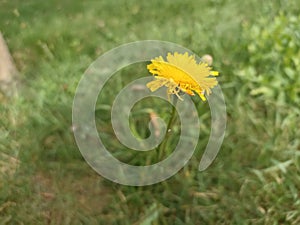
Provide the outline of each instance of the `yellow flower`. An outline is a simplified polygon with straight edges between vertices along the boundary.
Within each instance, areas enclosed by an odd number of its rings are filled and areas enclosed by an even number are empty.
[[[219,73],[216,71],[212,71],[208,64],[204,62],[197,63],[194,55],[189,56],[187,52],[182,54],[175,52],[174,55],[168,53],[166,62],[162,56],[156,57],[155,59],[151,60],[151,64],[147,65],[147,69],[154,75],[155,79],[147,84],[147,86],[152,92],[163,86],[166,86],[168,95],[175,94],[182,100],[182,99],[179,95],[180,92],[184,92],[188,94],[193,96],[195,91],[200,97],[204,102],[206,99],[204,95],[205,94],[209,95],[211,92],[211,88],[217,85],[218,82],[214,76],[218,76]]]

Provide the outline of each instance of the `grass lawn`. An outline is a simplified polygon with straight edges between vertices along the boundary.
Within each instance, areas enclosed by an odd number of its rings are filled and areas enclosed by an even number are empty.
[[[298,1],[271,1],[213,0],[117,1],[0,0],[0,30],[5,38],[21,76],[22,87],[16,100],[0,96],[0,150],[6,169],[0,177],[0,224],[158,224],[271,224],[300,224],[300,108],[300,10]],[[225,96],[228,117],[226,135],[219,154],[213,164],[202,173],[197,170],[210,133],[210,108],[195,95],[194,101],[201,119],[201,132],[195,154],[186,166],[170,179],[152,186],[136,187],[119,185],[100,176],[86,163],[77,147],[72,130],[72,104],[77,85],[84,72],[97,57],[113,48],[125,43],[147,39],[169,41],[184,46],[199,55],[210,54],[214,59],[213,67],[221,73],[218,80]],[[117,88],[104,90],[97,103],[96,117],[100,136],[116,157],[129,164],[138,165],[156,162],[155,154],[149,155],[141,154],[133,155],[119,143],[113,133],[110,121],[110,105],[120,88],[146,71],[143,63],[120,70],[116,75],[122,76],[122,83],[110,80]],[[168,122],[172,106],[163,101],[146,101],[135,105],[130,122],[132,129],[146,138],[149,119],[148,110],[153,110]],[[13,176],[9,172],[14,168],[18,154],[18,168]],[[170,144],[164,153],[167,157],[173,151]],[[170,140],[175,143],[179,140],[176,135]],[[4,166],[0,163],[1,172]]]

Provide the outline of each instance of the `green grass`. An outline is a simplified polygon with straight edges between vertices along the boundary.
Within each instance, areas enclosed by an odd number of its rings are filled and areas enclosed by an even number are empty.
[[[253,1],[247,2],[239,0],[181,1],[74,1],[0,0],[0,29],[6,40],[21,75],[22,89],[17,99],[1,98],[0,113],[0,151],[12,157],[19,153],[20,166],[15,175],[0,177],[0,224],[200,224],[300,224],[300,203],[299,199],[300,181],[300,133],[298,127],[300,123],[299,101],[300,97],[300,59],[299,11],[297,1]],[[71,117],[72,103],[77,84],[87,67],[101,54],[121,44],[146,39],[155,39],[174,42],[193,50],[197,55],[210,54],[214,56],[214,68],[222,73],[218,79],[225,95],[228,117],[226,136],[219,155],[209,169],[200,173],[197,168],[210,131],[209,105],[194,99],[202,119],[201,134],[195,155],[179,173],[162,183],[144,187],[132,187],[119,185],[104,179],[93,171],[83,159],[75,143],[72,131]],[[139,165],[156,162],[155,154],[146,155],[141,153],[134,156],[116,140],[111,127],[109,106],[122,83],[118,83],[115,90],[103,93],[97,104],[97,124],[105,143],[119,159],[130,164]],[[166,102],[149,100],[135,106],[131,120],[132,129],[143,137],[147,136],[148,110],[153,110],[168,122],[171,107]],[[138,64],[117,73],[121,76],[125,85],[143,71],[144,64]],[[175,142],[179,138],[175,136],[171,140]],[[165,151],[169,154],[173,151],[169,148]]]

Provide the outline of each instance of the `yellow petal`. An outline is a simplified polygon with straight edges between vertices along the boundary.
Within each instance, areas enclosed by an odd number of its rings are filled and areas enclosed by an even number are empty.
[[[150,91],[154,92],[155,91],[159,88],[163,86],[167,83],[170,82],[166,79],[156,79],[152,81],[146,84],[146,85],[150,90]]]

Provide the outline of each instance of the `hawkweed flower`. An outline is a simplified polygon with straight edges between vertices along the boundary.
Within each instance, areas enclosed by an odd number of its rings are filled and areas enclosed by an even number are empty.
[[[178,98],[182,100],[180,96],[180,92],[186,93],[193,96],[197,93],[204,102],[206,99],[204,94],[208,95],[211,94],[211,89],[218,84],[217,79],[214,77],[219,75],[219,72],[210,70],[213,69],[205,62],[201,62],[197,63],[193,54],[189,56],[187,52],[183,54],[176,52],[174,54],[168,53],[166,62],[162,56],[157,57],[151,60],[151,64],[147,65],[147,68],[152,75],[156,79],[146,84],[147,86],[152,92],[163,86],[166,86],[168,95],[175,94]]]

